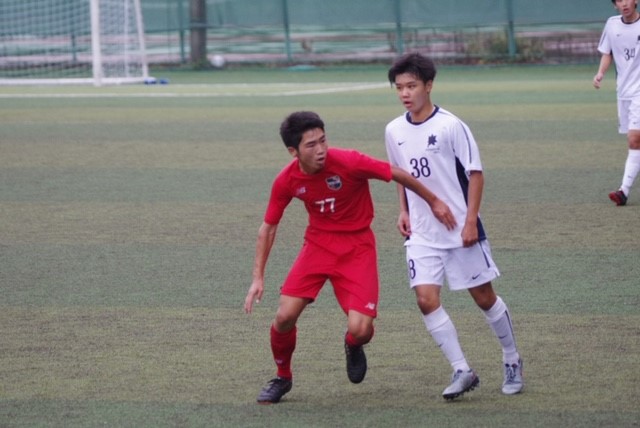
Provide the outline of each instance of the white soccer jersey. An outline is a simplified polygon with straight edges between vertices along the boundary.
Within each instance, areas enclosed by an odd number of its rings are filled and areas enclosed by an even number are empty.
[[[640,44],[640,21],[628,24],[623,22],[622,16],[618,15],[609,18],[606,23],[598,46],[598,51],[603,54],[612,54],[614,61],[617,75],[616,77],[617,93],[618,99],[630,99],[640,95]]]
[[[470,171],[483,171],[477,145],[469,127],[453,114],[436,106],[432,115],[424,122],[415,124],[410,121],[410,116],[408,112],[390,122],[385,129],[385,144],[390,163],[411,173],[450,207],[456,219],[457,227],[450,231],[436,219],[427,203],[412,191],[406,190],[412,233],[405,245],[417,244],[440,248],[455,248],[462,247],[461,231],[466,219],[467,205],[468,178]],[[480,219],[478,219],[479,236],[480,240],[486,239]]]

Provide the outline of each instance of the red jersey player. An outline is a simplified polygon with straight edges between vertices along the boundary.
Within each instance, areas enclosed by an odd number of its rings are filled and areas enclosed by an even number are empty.
[[[388,182],[393,180],[421,196],[429,205],[438,219],[450,230],[457,225],[448,206],[406,171],[356,151],[328,147],[322,119],[314,112],[294,112],[281,123],[280,135],[289,152],[294,158],[275,178],[264,220],[259,230],[253,272],[253,280],[244,302],[244,312],[250,313],[254,304],[260,301],[264,292],[264,274],[268,256],[274,242],[278,225],[285,209],[294,197],[302,200],[309,215],[309,222],[302,248],[281,288],[278,310],[270,330],[271,348],[277,368],[277,376],[262,389],[257,399],[262,404],[277,403],[292,387],[291,359],[296,345],[297,320],[307,305],[315,300],[327,279],[331,282],[339,305],[347,316],[347,331],[345,337],[345,346],[348,379],[354,383],[360,383],[365,377],[367,366],[363,345],[370,341],[374,333],[373,321],[377,314],[379,286],[375,237],[370,227],[374,212],[368,181],[373,178]]]

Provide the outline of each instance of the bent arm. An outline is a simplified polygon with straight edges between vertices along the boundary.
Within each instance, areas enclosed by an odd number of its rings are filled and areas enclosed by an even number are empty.
[[[264,291],[264,274],[268,258],[275,239],[277,229],[277,225],[273,225],[263,222],[259,229],[257,238],[252,283],[245,298],[244,309],[246,313],[251,313],[254,302],[258,303],[262,298]]]
[[[404,170],[398,167],[392,165],[391,168],[392,176],[392,180],[400,184],[404,187],[409,189],[424,199],[429,205],[433,202],[439,198],[434,194],[421,183],[414,177],[410,174]]]
[[[596,89],[599,89],[601,85],[601,82],[608,69],[613,61],[611,54],[603,54],[601,57],[598,70],[593,80],[593,84]]]
[[[450,230],[454,229],[456,225],[456,221],[449,207],[432,192],[414,177],[404,170],[392,165],[391,168],[393,180],[417,194],[427,202],[436,218]],[[400,203],[401,212],[407,210],[403,192],[402,193]]]

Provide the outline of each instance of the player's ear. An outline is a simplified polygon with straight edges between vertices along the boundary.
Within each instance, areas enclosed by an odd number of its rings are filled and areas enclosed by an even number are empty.
[[[290,153],[293,158],[297,157],[298,153],[296,149],[292,147],[287,147],[288,152]]]
[[[430,93],[433,87],[433,80],[430,80],[425,83],[425,86],[428,92]]]

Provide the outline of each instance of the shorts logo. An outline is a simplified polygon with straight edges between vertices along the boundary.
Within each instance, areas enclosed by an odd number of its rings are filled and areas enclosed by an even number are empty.
[[[370,302],[365,305],[365,308],[371,310],[375,310],[375,306],[376,307],[375,303]]]
[[[341,178],[340,177],[336,175],[336,176],[329,177],[325,180],[330,190],[339,190],[342,186]]]

